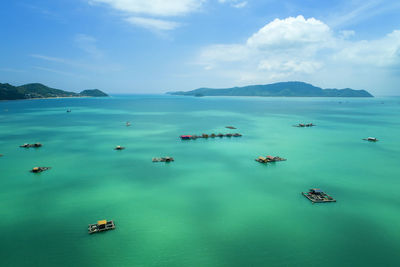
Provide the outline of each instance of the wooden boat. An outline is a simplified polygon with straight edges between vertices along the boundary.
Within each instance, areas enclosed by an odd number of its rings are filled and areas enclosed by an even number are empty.
[[[29,171],[33,173],[38,173],[51,169],[51,167],[34,167],[33,169],[32,167],[32,170]]]
[[[261,156],[255,159],[257,161],[261,163],[276,162],[281,161],[285,161],[287,160],[278,156],[276,156],[274,157],[269,155],[265,157]]]
[[[121,146],[119,146],[119,145],[115,147],[114,150],[123,150],[126,148]]]
[[[113,221],[113,220],[108,221],[106,220],[101,220],[94,224],[89,224],[88,228],[88,232],[89,234],[98,233],[104,231],[113,230],[115,229],[115,225]]]
[[[226,126],[226,128],[231,129],[238,129],[232,126]]]
[[[153,158],[152,161],[155,162],[173,162],[174,160],[174,158],[170,157],[163,157],[159,158]]]
[[[20,146],[20,147],[27,148],[33,147],[36,148],[42,147],[42,144],[40,143],[30,144],[26,143],[26,144]]]
[[[310,127],[317,126],[315,124],[311,123],[303,124],[305,123],[300,123],[296,125],[293,126],[296,127]]]
[[[365,138],[362,140],[370,141],[371,142],[375,142],[379,141],[377,138],[373,137],[367,137],[369,138]]]

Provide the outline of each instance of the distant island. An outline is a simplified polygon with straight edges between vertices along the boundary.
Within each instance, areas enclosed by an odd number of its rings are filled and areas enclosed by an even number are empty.
[[[108,95],[101,91],[97,89],[92,89],[84,90],[80,93],[69,92],[58,89],[51,88],[39,83],[33,83],[20,86],[14,86],[7,83],[0,83],[0,100],[12,100],[29,99],[46,98],[69,97],[107,97]]]
[[[356,90],[348,88],[342,89],[323,89],[304,82],[299,82],[284,82],[262,85],[253,85],[241,87],[236,87],[223,89],[201,88],[190,91],[167,92],[167,94],[175,95],[196,96],[252,96],[275,97],[283,96],[284,97],[374,97],[370,93],[365,90]]]

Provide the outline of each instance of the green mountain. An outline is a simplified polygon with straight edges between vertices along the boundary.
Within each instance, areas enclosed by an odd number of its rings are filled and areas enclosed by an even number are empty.
[[[250,85],[250,86],[221,89],[201,88],[186,92],[182,91],[174,92],[168,92],[167,94],[175,95],[198,96],[258,96],[271,97],[275,96],[296,97],[373,97],[370,93],[364,90],[354,90],[349,88],[343,89],[323,89],[304,82],[281,82],[265,85]]]
[[[8,100],[27,99],[40,98],[63,97],[70,97],[93,96],[106,96],[108,95],[97,89],[89,90],[85,90],[78,94],[79,93],[70,92],[57,89],[51,88],[39,83],[35,83],[18,86],[13,86],[7,83],[0,83],[0,100]]]
[[[101,97],[105,97],[109,96],[107,94],[103,92],[98,89],[86,89],[88,90],[84,90],[79,94],[82,96]]]

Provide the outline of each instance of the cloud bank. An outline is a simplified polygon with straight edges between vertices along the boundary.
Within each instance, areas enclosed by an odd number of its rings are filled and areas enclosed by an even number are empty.
[[[295,17],[289,17],[285,19],[277,19],[267,24],[248,38],[245,43],[233,44],[217,44],[203,48],[198,57],[198,63],[203,65],[204,69],[215,73],[223,77],[232,79],[236,84],[242,84],[258,82],[271,82],[285,80],[306,80],[316,82],[323,85],[325,83],[344,85],[348,82],[356,80],[364,81],[357,84],[352,83],[355,87],[371,84],[369,80],[372,76],[367,73],[376,73],[376,82],[400,68],[400,31],[396,30],[379,39],[373,40],[353,40],[355,33],[351,31],[334,32],[327,24],[314,18],[305,19],[302,15]],[[354,79],[354,75],[360,75],[369,75],[360,79]],[[335,82],[335,78],[343,82]],[[333,73],[338,76],[332,78]]]

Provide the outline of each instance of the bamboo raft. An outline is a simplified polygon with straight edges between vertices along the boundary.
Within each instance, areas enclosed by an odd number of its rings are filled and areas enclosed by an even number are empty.
[[[174,158],[170,157],[163,157],[159,158],[154,158],[153,157],[152,162],[173,162],[174,160]]]
[[[27,148],[33,147],[36,148],[42,147],[42,144],[41,143],[37,143],[31,144],[26,143],[26,144],[20,146],[20,147]]]
[[[281,161],[285,161],[287,160],[278,156],[271,156],[267,155],[269,156],[263,157],[261,156],[255,159],[255,161],[262,163],[276,162]]]
[[[51,169],[51,167],[34,167],[33,169],[32,167],[32,170],[29,171],[33,173],[38,173]]]
[[[88,233],[91,234],[100,232],[104,231],[111,230],[115,229],[115,225],[113,221],[113,220],[108,221],[106,220],[101,220],[94,224],[89,224],[88,229]]]
[[[324,203],[331,202],[335,202],[337,201],[320,189],[314,188],[312,189],[310,189],[310,191],[306,193],[302,191],[302,195],[306,197],[308,199],[314,204],[315,203]]]
[[[310,127],[317,126],[315,124],[311,123],[303,124],[305,123],[300,123],[296,125],[293,125],[293,127]]]
[[[179,137],[183,140],[194,140],[200,138],[208,139],[209,138],[213,138],[220,137],[218,138],[227,137],[240,137],[243,135],[239,133],[237,133],[231,134],[233,133],[223,134],[221,133],[217,134],[211,133],[213,134],[192,135],[182,135]]]

